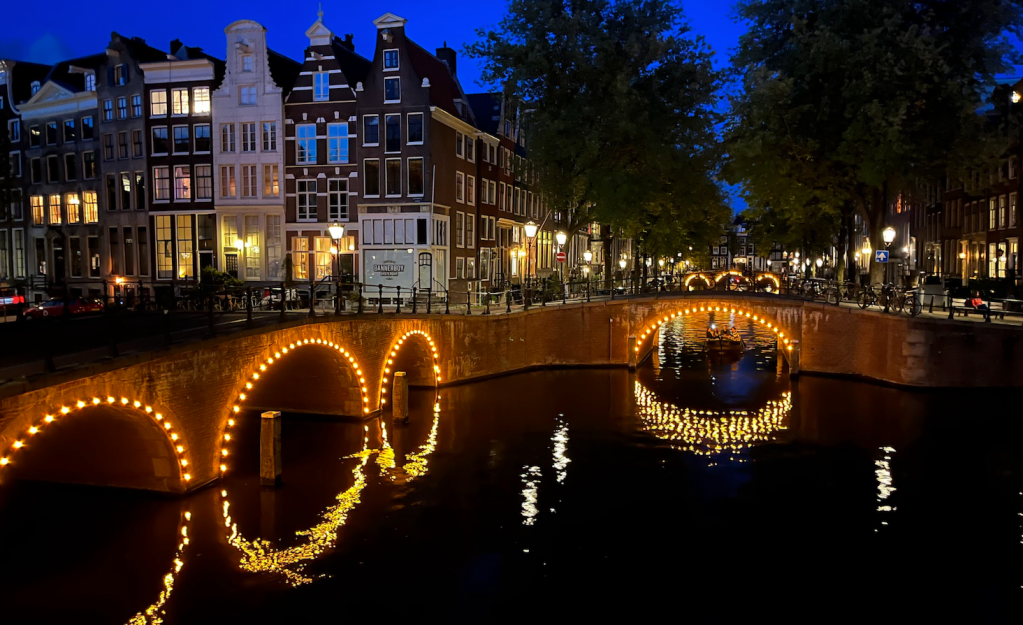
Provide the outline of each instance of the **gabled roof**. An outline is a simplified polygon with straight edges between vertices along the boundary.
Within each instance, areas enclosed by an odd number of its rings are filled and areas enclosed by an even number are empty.
[[[485,132],[494,136],[497,136],[499,129],[502,98],[500,93],[480,93],[476,94],[467,94],[466,96],[475,118],[476,122],[476,127]]]
[[[85,74],[77,70],[97,70],[107,61],[106,52],[59,62],[52,66],[47,79],[73,92],[79,92],[85,90]]]
[[[171,42],[170,49],[170,54],[179,60],[191,60],[204,59],[208,60],[213,64],[214,70],[214,75],[213,88],[217,88],[222,83],[226,70],[226,65],[224,61],[204,52],[201,47],[195,47],[185,46],[180,40],[176,39]]]
[[[31,88],[32,82],[37,81],[41,84],[45,81],[47,75],[51,69],[51,66],[12,59],[1,59],[6,66],[8,73],[9,90],[14,106],[30,99],[32,95]]]
[[[301,70],[302,65],[290,58],[276,52],[268,48],[268,63],[271,76],[277,86],[281,88],[285,97],[290,93]]]
[[[408,52],[414,68],[420,76],[429,80],[431,103],[445,111],[474,125],[472,111],[467,102],[463,91],[457,79],[451,72],[448,65],[410,39],[406,38],[409,44]],[[455,104],[455,100],[461,100],[466,104],[463,108],[464,113],[460,113]]]
[[[361,56],[347,46],[343,40],[335,36],[332,40],[331,44],[335,58],[353,90],[358,82],[365,82],[366,78],[369,73],[372,64],[371,61]]]

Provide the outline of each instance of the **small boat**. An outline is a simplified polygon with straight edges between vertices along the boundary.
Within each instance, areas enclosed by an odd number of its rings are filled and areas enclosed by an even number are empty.
[[[716,352],[736,352],[745,350],[745,342],[740,338],[736,340],[726,336],[725,337],[709,338],[706,341],[706,350]]]

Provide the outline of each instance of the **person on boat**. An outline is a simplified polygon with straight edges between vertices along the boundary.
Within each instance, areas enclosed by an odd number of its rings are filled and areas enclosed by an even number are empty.
[[[716,329],[716,326],[712,324],[712,325],[708,327],[707,332],[707,339],[716,339],[720,337],[720,335]]]
[[[728,331],[728,338],[736,342],[740,342],[742,339],[737,331],[733,325]]]

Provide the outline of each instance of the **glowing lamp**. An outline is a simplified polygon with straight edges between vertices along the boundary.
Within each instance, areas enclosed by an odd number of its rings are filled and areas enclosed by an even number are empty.
[[[583,255],[584,261],[589,264],[592,260],[593,255],[591,251],[588,249],[584,251]]]
[[[560,231],[556,233],[556,239],[559,245],[560,246],[564,246],[567,240],[567,235],[564,231]]]
[[[822,267],[822,266],[824,262],[822,258],[818,258],[815,262],[817,267],[819,268]]]
[[[240,252],[245,248],[244,243],[243,241],[239,239],[240,240],[236,240],[234,245],[236,249]]]
[[[535,237],[537,232],[538,227],[536,223],[530,220],[528,223],[524,225],[524,230],[527,237],[531,239]]]
[[[626,267],[627,261],[623,258],[619,260],[619,266],[623,271]]]
[[[882,232],[883,239],[886,245],[890,245],[894,241],[896,237],[896,233],[895,229],[889,226]]]

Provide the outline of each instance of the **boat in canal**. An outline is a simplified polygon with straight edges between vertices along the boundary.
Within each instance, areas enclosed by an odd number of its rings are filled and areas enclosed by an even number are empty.
[[[726,336],[719,336],[721,337],[707,338],[705,347],[706,351],[713,353],[739,353],[745,350],[745,344],[743,338],[734,338]]]

